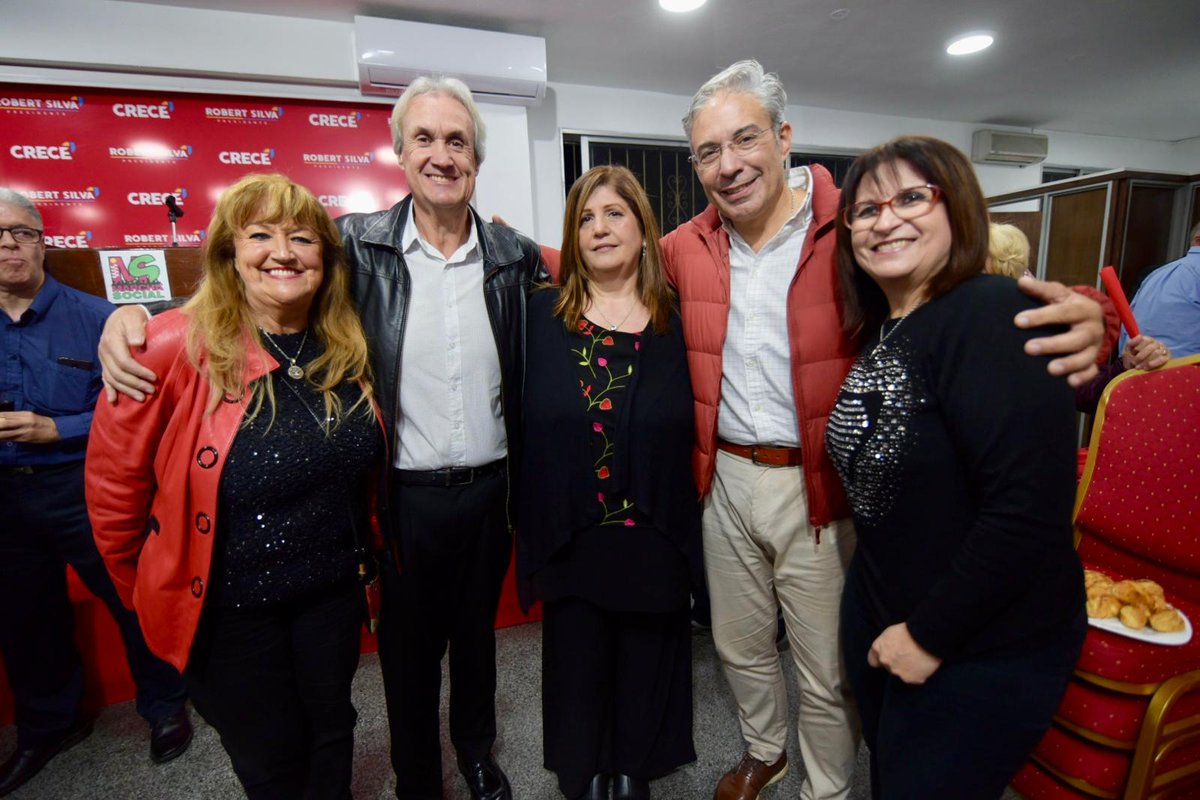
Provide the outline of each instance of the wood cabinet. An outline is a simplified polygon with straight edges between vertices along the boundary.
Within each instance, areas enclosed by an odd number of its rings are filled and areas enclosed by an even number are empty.
[[[1097,173],[988,198],[993,220],[1015,224],[1028,235],[1031,245],[1030,267],[1040,277],[1069,284],[1099,285],[1099,268],[1110,264],[1116,268],[1126,292],[1131,298],[1145,275],[1156,267],[1180,257],[1187,251],[1190,228],[1200,220],[1200,175],[1190,176],[1120,170]]]

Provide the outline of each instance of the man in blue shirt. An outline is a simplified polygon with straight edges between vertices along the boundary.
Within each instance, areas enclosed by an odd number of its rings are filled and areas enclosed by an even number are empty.
[[[85,506],[83,468],[88,433],[102,381],[96,351],[102,326],[114,307],[103,300],[64,286],[44,272],[44,244],[41,215],[25,196],[0,187],[0,510],[0,646],[13,694],[18,732],[16,751],[0,766],[0,796],[6,795],[35,776],[52,757],[88,736],[93,724],[82,712],[83,670],[74,642],[65,568],[70,563],[88,588],[110,608],[123,636],[129,665],[137,686],[137,710],[152,725],[150,757],[160,763],[184,752],[193,737],[179,672],[147,650],[135,613],[122,606],[94,542]]]
[[[1200,222],[1191,229],[1190,248],[1183,258],[1157,268],[1144,278],[1130,304],[1142,333],[1158,340],[1169,349],[1172,357],[1176,358],[1200,353]],[[1118,353],[1122,352],[1129,333],[1123,332]]]

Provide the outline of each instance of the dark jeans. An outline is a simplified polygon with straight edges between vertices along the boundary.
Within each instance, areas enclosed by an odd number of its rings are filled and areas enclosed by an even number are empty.
[[[494,624],[501,587],[510,560],[512,543],[505,512],[507,477],[501,469],[466,485],[448,487],[404,485],[394,481],[390,500],[403,561],[399,574],[389,558],[382,571],[382,605],[379,634],[379,651],[391,736],[391,759],[397,778],[396,796],[404,800],[443,797],[439,714],[442,658],[449,648],[450,707],[449,714],[450,739],[461,762],[477,762],[489,755],[496,737],[495,693],[496,681]]]
[[[206,608],[184,677],[195,708],[215,729],[250,800],[341,800],[350,797],[354,727],[358,715],[351,702],[351,684],[359,659],[359,633],[364,614],[363,590],[356,581],[286,605],[247,609]]]
[[[128,663],[137,687],[137,711],[151,724],[182,709],[186,699],[183,682],[175,668],[153,655],[146,646],[135,612],[123,607],[96,547],[86,510],[82,461],[29,474],[0,471],[0,643],[14,697],[20,747],[34,746],[70,728],[78,714],[83,692],[83,669],[73,636],[73,613],[67,589],[65,566],[70,563],[90,591],[102,600],[113,614],[124,642]]]
[[[906,800],[919,797],[952,797],[958,800],[996,800],[1050,725],[1080,650],[1087,623],[1083,617],[1062,633],[1061,641],[1031,647],[1022,653],[944,662],[923,686],[908,685],[883,669],[867,665],[867,653],[881,629],[869,622],[848,578],[843,599],[841,625],[846,668],[859,709],[864,739],[871,752],[872,797],[876,800]]]

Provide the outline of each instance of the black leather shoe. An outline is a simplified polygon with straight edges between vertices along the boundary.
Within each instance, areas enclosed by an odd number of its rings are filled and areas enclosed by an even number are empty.
[[[580,800],[609,800],[609,791],[611,775],[605,774],[597,774],[593,778],[587,790]]]
[[[188,749],[193,737],[194,733],[186,707],[156,722],[152,727],[150,739],[150,757],[153,762],[161,764],[176,758]]]
[[[79,721],[74,727],[55,738],[37,746],[19,749],[10,756],[0,769],[0,797],[7,795],[26,783],[36,775],[53,757],[80,742],[92,733],[93,726],[91,720]]]
[[[623,774],[618,774],[614,777],[612,800],[650,800],[650,791],[648,781]]]
[[[481,761],[471,764],[459,763],[460,771],[467,783],[473,800],[512,800],[512,792],[510,784],[503,771],[490,754]]]

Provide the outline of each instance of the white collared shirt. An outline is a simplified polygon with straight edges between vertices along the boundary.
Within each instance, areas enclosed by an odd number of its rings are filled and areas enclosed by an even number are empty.
[[[730,242],[730,308],[722,358],[723,369],[718,421],[718,437],[734,443],[796,447],[800,446],[796,407],[792,383],[790,346],[787,328],[787,294],[799,264],[807,232],[812,219],[811,172],[804,166],[789,170],[788,185],[793,189],[805,189],[805,200],[757,254],[727,221],[722,221]]]
[[[448,259],[419,235],[410,206],[402,237],[403,255],[412,281],[401,353],[400,414],[396,424],[395,467],[416,470],[482,466],[504,457],[507,451],[501,400],[501,378],[499,357],[484,299],[484,265],[472,216],[467,240]]]

